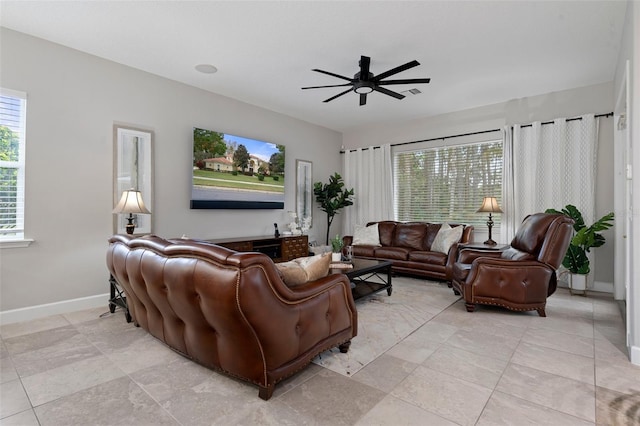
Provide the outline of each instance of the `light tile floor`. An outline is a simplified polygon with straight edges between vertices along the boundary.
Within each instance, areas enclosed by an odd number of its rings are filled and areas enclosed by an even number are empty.
[[[107,309],[81,311],[23,323],[3,325],[0,329],[0,425],[92,425],[96,424],[165,425],[264,425],[490,425],[505,424],[594,425],[640,425],[640,367],[631,365],[626,356],[624,324],[618,306],[610,297],[591,292],[588,297],[572,296],[561,288],[548,301],[546,319],[534,313],[516,313],[497,308],[479,306],[474,313],[466,313],[463,303],[451,295],[453,304],[350,378],[314,364],[276,387],[274,397],[268,402],[259,399],[257,388],[208,370],[181,357],[151,337],[145,331],[125,322],[123,312],[101,316]]]

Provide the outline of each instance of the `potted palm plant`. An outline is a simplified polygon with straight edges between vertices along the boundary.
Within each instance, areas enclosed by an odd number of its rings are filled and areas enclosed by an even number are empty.
[[[354,194],[353,188],[349,190],[344,189],[344,183],[341,176],[337,172],[329,178],[329,183],[325,184],[318,182],[314,183],[314,194],[321,210],[327,213],[327,220],[326,243],[328,246],[329,242],[330,227],[336,214],[343,208],[354,204],[351,198]]]
[[[581,213],[575,206],[570,204],[560,211],[553,209],[547,209],[545,213],[557,213],[566,215],[574,220],[574,229],[575,233],[571,241],[562,264],[571,274],[571,289],[586,291],[587,276],[590,271],[590,262],[588,254],[592,248],[596,248],[605,244],[605,238],[600,232],[613,227],[614,213],[610,212],[602,217],[591,225],[587,227]]]
[[[341,261],[342,257],[343,240],[342,239],[339,234],[338,235],[337,233],[335,237],[331,239],[332,253],[332,262],[337,262]]]

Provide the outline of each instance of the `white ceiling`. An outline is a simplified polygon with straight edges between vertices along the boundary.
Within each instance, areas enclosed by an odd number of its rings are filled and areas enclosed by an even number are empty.
[[[155,74],[333,129],[343,131],[372,123],[398,122],[613,80],[626,9],[626,1],[347,1],[199,1],[2,1],[0,5],[0,25],[42,38]],[[371,70],[375,75],[415,59],[422,65],[393,76],[397,79],[430,77],[432,83],[412,86],[387,86],[397,91],[419,88],[422,94],[398,100],[377,92],[370,94],[366,106],[359,107],[357,94],[349,93],[329,103],[321,102],[340,92],[342,88],[301,90],[303,86],[341,84],[342,80],[311,71],[316,68],[347,76],[357,73],[360,55],[371,56]],[[214,64],[220,71],[209,75],[195,71],[194,66],[202,63]]]

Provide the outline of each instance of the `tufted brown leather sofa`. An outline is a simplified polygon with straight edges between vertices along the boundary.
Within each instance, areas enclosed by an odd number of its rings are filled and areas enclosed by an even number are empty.
[[[556,271],[562,262],[571,239],[574,221],[565,215],[557,214],[536,213],[526,217],[507,250],[494,252],[470,249],[463,249],[459,251],[458,259],[453,268],[453,287],[455,294],[462,294],[466,303],[466,311],[473,312],[476,304],[494,305],[517,311],[536,310],[541,318],[546,316],[545,309],[547,297],[556,291]]]
[[[452,268],[455,261],[457,244],[453,245],[448,254],[431,251],[431,246],[442,224],[418,222],[379,221],[381,222],[369,222],[367,226],[378,223],[380,247],[359,245],[352,248],[354,256],[365,258],[392,261],[392,272],[421,276],[438,280],[450,281],[452,277]],[[470,240],[474,226],[450,223],[450,227],[463,226],[464,228],[460,243],[466,243]],[[354,236],[344,236],[343,241],[345,247],[352,244]]]
[[[319,353],[336,346],[343,352],[347,351],[351,340],[357,333],[357,315],[348,280],[344,274],[331,275],[291,289],[283,283],[271,258],[261,253],[240,253],[212,244],[190,240],[166,240],[156,236],[134,237],[127,235],[114,235],[109,241],[107,264],[109,271],[124,290],[131,316],[136,324],[181,354],[203,365],[260,386],[258,395],[265,400],[271,397],[276,383],[302,369]]]

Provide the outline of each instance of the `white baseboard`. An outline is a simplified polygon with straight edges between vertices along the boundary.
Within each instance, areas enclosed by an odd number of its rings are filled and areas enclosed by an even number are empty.
[[[635,365],[640,366],[640,347],[638,346],[630,346],[629,349],[630,359],[631,363]]]
[[[612,282],[593,281],[593,286],[588,288],[588,291],[600,292],[605,293],[609,293],[613,294],[614,286]],[[558,283],[558,287],[563,288],[568,288],[568,282],[559,280]]]
[[[7,324],[38,319],[48,316],[62,314],[75,311],[94,308],[102,306],[108,308],[109,293],[68,300],[52,303],[5,311],[0,311],[0,324]]]

